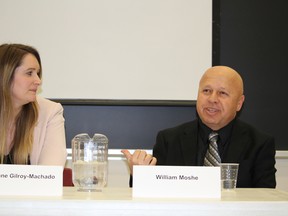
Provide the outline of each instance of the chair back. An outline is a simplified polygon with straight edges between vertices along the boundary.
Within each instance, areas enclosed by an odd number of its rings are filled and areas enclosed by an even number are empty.
[[[65,167],[63,171],[63,186],[74,186],[72,179],[72,169],[70,168]]]

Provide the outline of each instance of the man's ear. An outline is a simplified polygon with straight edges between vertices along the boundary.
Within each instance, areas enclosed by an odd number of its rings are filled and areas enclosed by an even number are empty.
[[[237,107],[237,111],[240,111],[243,105],[245,98],[245,96],[243,95],[241,95],[238,101]]]

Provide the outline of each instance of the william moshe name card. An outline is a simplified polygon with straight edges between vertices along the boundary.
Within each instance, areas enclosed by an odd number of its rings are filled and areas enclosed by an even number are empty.
[[[189,166],[138,166],[133,166],[133,197],[160,198],[221,198],[221,192],[220,167],[211,167]]]

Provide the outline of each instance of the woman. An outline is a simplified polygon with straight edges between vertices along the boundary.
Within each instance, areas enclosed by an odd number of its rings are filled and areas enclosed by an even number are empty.
[[[63,107],[58,103],[53,102],[44,98],[37,96],[37,91],[41,83],[42,72],[41,61],[39,54],[33,47],[20,44],[4,44],[0,46],[0,164],[20,164],[43,165],[65,165],[67,153],[66,147],[63,112]]]

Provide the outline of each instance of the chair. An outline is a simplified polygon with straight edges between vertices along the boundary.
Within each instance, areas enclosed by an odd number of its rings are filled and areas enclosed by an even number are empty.
[[[70,168],[65,167],[63,171],[63,186],[74,186],[72,179],[72,169]]]

